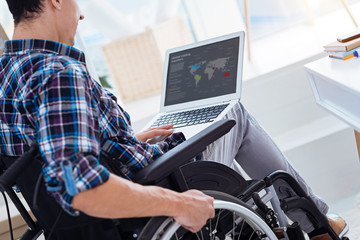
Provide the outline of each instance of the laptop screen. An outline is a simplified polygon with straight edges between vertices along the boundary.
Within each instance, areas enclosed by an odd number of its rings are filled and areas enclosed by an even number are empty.
[[[239,51],[239,37],[229,39],[181,51],[170,54],[167,75],[167,80],[165,94],[165,106],[210,98],[235,93],[236,89]]]

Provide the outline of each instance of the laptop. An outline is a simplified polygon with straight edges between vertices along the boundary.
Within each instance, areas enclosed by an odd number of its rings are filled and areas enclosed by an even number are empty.
[[[164,75],[162,87],[160,112],[145,126],[145,129],[168,124],[174,124],[174,131],[182,131],[187,139],[188,139],[213,123],[223,118],[227,113],[239,100],[241,96],[242,77],[243,69],[244,39],[245,33],[243,31],[230,34],[168,50],[165,57]],[[160,141],[167,136],[161,136],[152,140],[153,142]]]

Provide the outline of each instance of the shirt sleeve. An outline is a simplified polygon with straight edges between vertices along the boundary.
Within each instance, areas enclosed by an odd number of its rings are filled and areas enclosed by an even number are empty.
[[[77,215],[79,213],[72,208],[72,201],[73,197],[80,192],[99,186],[108,180],[109,174],[107,170],[100,164],[98,160],[100,152],[98,113],[96,104],[92,99],[91,92],[86,75],[71,68],[66,68],[56,73],[52,74],[50,78],[44,81],[38,92],[38,118],[37,123],[39,131],[37,140],[39,144],[40,151],[45,162],[43,169],[43,173],[48,192],[53,196],[68,213]]]
[[[101,158],[104,163],[112,172],[128,179],[131,179],[134,174],[138,171],[150,164],[162,155],[171,149],[183,142],[185,138],[183,134],[178,132],[171,135],[163,141],[156,144],[150,144],[146,142],[143,142],[136,138],[135,134],[132,128],[129,114],[118,104],[112,94],[105,91],[98,91],[101,92],[99,99],[99,113],[100,111],[99,123],[101,131]]]
[[[103,142],[102,149],[110,155],[106,157],[112,163],[111,165],[126,178],[131,179],[134,174],[143,168],[150,164],[162,155],[171,149],[175,147],[186,140],[184,136],[181,132],[174,133],[168,137],[163,141],[155,144],[151,144],[138,140],[133,133],[129,125],[125,125],[121,127],[122,131],[122,135],[110,138]]]

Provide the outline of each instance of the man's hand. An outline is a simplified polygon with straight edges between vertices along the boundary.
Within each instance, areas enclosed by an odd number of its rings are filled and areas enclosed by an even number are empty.
[[[137,134],[136,135],[136,136],[139,140],[144,142],[148,140],[157,136],[168,135],[172,134],[173,132],[173,124],[168,124],[170,125],[166,125],[148,129],[144,131]]]
[[[209,218],[213,218],[215,216],[214,203],[214,199],[211,197],[197,190],[189,190],[181,194],[184,196],[183,203],[183,207],[179,209],[179,215],[174,217],[176,221],[180,224],[185,228],[194,233],[199,231],[206,223]]]
[[[108,181],[97,187],[81,192],[74,196],[72,203],[74,208],[83,212],[91,216],[103,218],[130,218],[137,217],[166,216],[173,217],[177,222],[190,231],[195,232],[199,231],[205,224],[209,218],[213,218],[215,213],[213,205],[213,198],[197,190],[191,190],[181,193],[160,187],[156,186],[143,186],[120,177],[111,173]]]

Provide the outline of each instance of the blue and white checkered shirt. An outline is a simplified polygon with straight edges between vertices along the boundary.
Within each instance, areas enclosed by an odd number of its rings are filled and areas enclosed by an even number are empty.
[[[139,141],[132,130],[129,116],[116,102],[116,98],[91,78],[86,68],[84,55],[81,51],[66,45],[50,41],[27,39],[27,40],[6,41],[4,53],[0,58],[0,152],[5,155],[12,156],[19,156],[29,149],[32,142],[38,142],[44,162],[43,172],[48,192],[71,214],[77,213],[72,207],[72,198],[79,192],[93,188],[106,182],[109,176],[108,170],[99,163],[100,156],[110,156],[118,166],[124,176],[130,179],[133,173],[149,164],[167,151],[185,140],[183,135],[178,133],[172,135],[162,142],[152,145]]]

